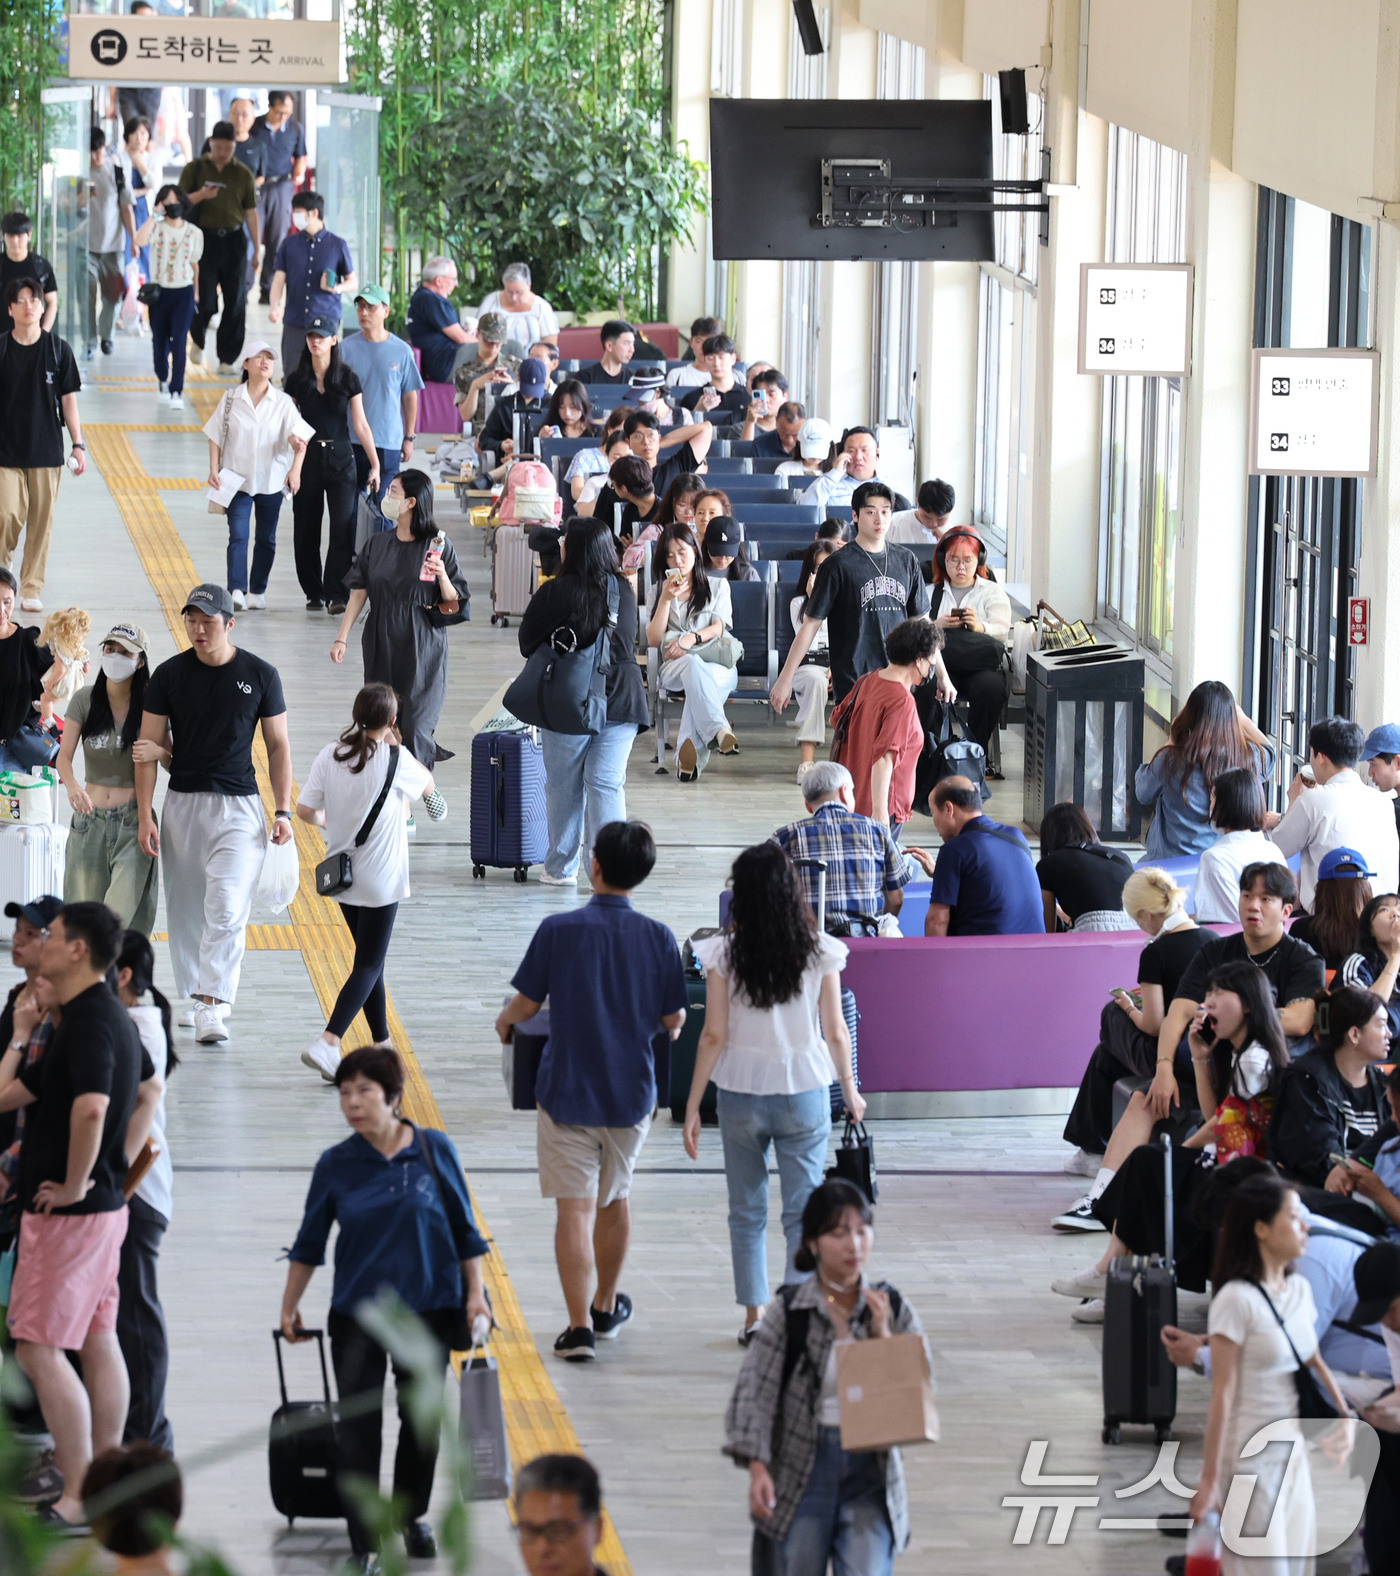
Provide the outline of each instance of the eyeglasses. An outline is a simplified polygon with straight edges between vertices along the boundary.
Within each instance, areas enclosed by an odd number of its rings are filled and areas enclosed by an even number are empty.
[[[518,1522],[515,1530],[520,1542],[527,1543],[541,1540],[553,1546],[565,1544],[578,1534],[586,1523],[582,1520],[558,1519],[543,1523]]]

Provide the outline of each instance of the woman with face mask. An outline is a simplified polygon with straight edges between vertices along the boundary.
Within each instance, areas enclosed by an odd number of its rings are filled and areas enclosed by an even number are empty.
[[[149,304],[154,368],[158,383],[158,401],[182,410],[187,338],[193,318],[198,285],[198,267],[204,246],[202,230],[186,216],[191,212],[187,199],[177,186],[168,183],[159,190],[153,211],[137,233],[137,244],[149,248],[150,266],[147,278],[160,292]]]
[[[57,769],[74,813],[66,853],[63,901],[99,901],[109,906],[126,927],[149,936],[156,915],[158,861],[139,848],[134,773],[136,761],[169,764],[170,747],[139,740],[145,688],[149,675],[149,640],[144,630],[132,623],[119,623],[102,640],[99,672],[93,683],[78,691],[69,705]],[[79,785],[73,768],[79,742],[83,745],[86,783]]]

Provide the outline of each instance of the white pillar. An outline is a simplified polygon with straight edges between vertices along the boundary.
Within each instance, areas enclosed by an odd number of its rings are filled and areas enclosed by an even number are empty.
[[[675,0],[674,20],[673,133],[677,147],[685,143],[692,158],[708,162],[709,93],[712,34],[712,0]],[[708,244],[708,219],[703,215],[696,219],[688,244],[672,244],[669,257],[668,313],[671,321],[681,324],[683,336],[693,318],[704,314]]]

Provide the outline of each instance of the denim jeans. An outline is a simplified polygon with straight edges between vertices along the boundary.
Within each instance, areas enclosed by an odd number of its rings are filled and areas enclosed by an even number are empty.
[[[801,1215],[810,1194],[822,1181],[830,1126],[830,1099],[828,1087],[792,1094],[747,1094],[720,1088],[717,1092],[717,1109],[724,1154],[729,1203],[728,1217],[737,1304],[747,1307],[765,1307],[770,1299],[767,1269],[766,1236],[769,1186],[766,1154],[771,1143],[776,1153],[782,1202],[782,1223],[787,1246],[786,1281],[802,1279],[792,1260],[801,1243]]]
[[[783,1541],[783,1576],[826,1576],[829,1561],[833,1576],[889,1576],[893,1566],[894,1540],[887,1509],[883,1456],[876,1452],[846,1452],[841,1448],[839,1427],[819,1427],[816,1459],[793,1521]]]
[[[380,482],[376,500],[381,503],[393,478],[401,469],[401,448],[397,446],[391,449],[377,448],[380,465]],[[357,442],[352,442],[352,451],[355,463],[358,492],[363,492],[367,486],[369,475],[369,461],[365,451]]]
[[[280,491],[256,496],[242,491],[234,495],[228,506],[227,589],[265,593],[275,557],[277,524],[282,498]],[[250,585],[248,566],[249,518],[256,512],[255,538]]]
[[[607,723],[598,735],[573,735],[541,730],[546,782],[546,811],[550,849],[545,860],[545,872],[554,878],[570,875],[578,870],[581,846],[590,852],[600,826],[626,818],[625,771],[638,726],[633,723]]]

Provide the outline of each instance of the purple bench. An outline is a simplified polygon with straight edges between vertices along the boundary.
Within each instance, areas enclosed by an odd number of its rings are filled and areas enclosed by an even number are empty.
[[[425,380],[424,388],[418,392],[418,432],[456,436],[462,432],[462,420],[455,401],[455,386],[451,383],[438,383]],[[421,356],[417,347],[413,347],[414,360],[421,373]]]

